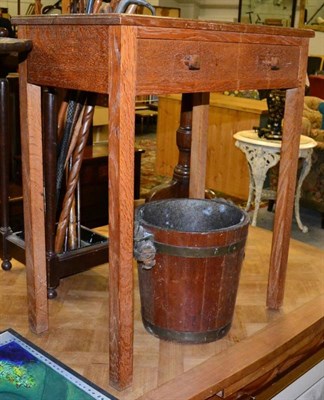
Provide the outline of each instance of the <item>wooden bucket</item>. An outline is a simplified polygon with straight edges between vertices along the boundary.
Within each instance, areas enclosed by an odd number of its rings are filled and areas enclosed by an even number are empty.
[[[163,339],[191,343],[204,343],[213,341],[222,337],[229,331],[233,318],[240,273],[248,230],[249,216],[237,206],[223,200],[171,199],[147,203],[137,208],[135,223],[135,257],[138,261],[138,268],[142,318],[147,331]]]

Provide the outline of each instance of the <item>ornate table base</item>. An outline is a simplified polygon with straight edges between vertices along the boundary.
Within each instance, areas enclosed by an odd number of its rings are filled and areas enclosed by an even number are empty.
[[[234,137],[237,140],[235,144],[246,156],[248,163],[250,179],[249,188],[249,194],[246,209],[248,212],[254,199],[254,210],[251,225],[256,227],[258,213],[260,205],[261,199],[272,200],[276,200],[276,191],[263,189],[268,170],[278,164],[280,158],[281,142],[277,141],[271,141],[258,138],[257,133],[253,131],[243,131],[235,134]],[[316,145],[316,142],[306,136],[301,136],[301,140],[299,152],[299,158],[303,159],[302,168],[296,186],[294,206],[296,220],[299,228],[304,233],[308,232],[308,228],[301,221],[300,216],[299,199],[300,201],[302,183],[310,170],[312,161],[311,160],[313,149]]]

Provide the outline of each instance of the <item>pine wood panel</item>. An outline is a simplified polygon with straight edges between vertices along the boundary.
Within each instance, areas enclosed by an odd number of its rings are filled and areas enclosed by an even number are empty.
[[[29,331],[26,306],[26,272],[24,266],[14,260],[11,272],[0,271],[0,330],[11,327],[90,380],[114,394],[121,400],[150,400],[164,398],[171,400],[204,399],[219,389],[224,389],[227,396],[258,378],[261,386],[281,372],[292,363],[307,358],[322,340],[323,312],[324,276],[324,252],[311,246],[292,240],[289,257],[285,301],[281,311],[270,311],[265,306],[271,232],[255,227],[250,227],[232,328],[227,336],[217,342],[201,345],[186,345],[159,340],[146,332],[141,321],[137,273],[134,265],[135,297],[134,377],[132,386],[120,393],[108,385],[109,368],[108,357],[108,325],[109,313],[106,306],[108,299],[108,266],[104,265],[65,279],[60,283],[57,299],[50,301],[50,330],[40,335],[35,335]],[[105,234],[108,229],[102,228],[100,232]]]

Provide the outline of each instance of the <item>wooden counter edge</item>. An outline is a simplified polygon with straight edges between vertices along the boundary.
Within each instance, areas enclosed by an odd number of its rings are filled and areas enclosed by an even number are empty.
[[[210,98],[210,106],[218,107],[223,108],[252,113],[261,114],[268,112],[267,104],[265,100],[261,100],[249,98],[245,98],[226,95],[219,93],[211,93]],[[177,94],[172,95],[164,95],[158,96],[172,100],[181,102],[181,95]]]
[[[324,318],[323,314],[324,304],[324,293],[289,314],[283,315],[255,334],[236,344],[219,354],[214,356],[197,366],[159,387],[141,396],[136,400],[158,400],[176,394],[177,398],[185,400],[201,400],[206,399],[217,393],[230,387],[250,376],[251,376],[250,384],[277,369],[271,362],[279,358],[283,373],[285,363],[290,366],[292,362],[298,363],[299,356],[307,354],[307,349],[315,352],[323,341],[323,332]],[[245,381],[242,387],[246,386],[250,383]]]

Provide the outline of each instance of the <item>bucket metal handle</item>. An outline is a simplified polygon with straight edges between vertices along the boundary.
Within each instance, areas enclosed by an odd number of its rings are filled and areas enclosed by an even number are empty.
[[[135,220],[134,231],[134,256],[137,261],[141,263],[143,269],[151,269],[156,263],[155,257],[156,253],[156,249],[154,245],[154,235],[150,232],[146,231],[143,226],[141,226],[139,222]]]

